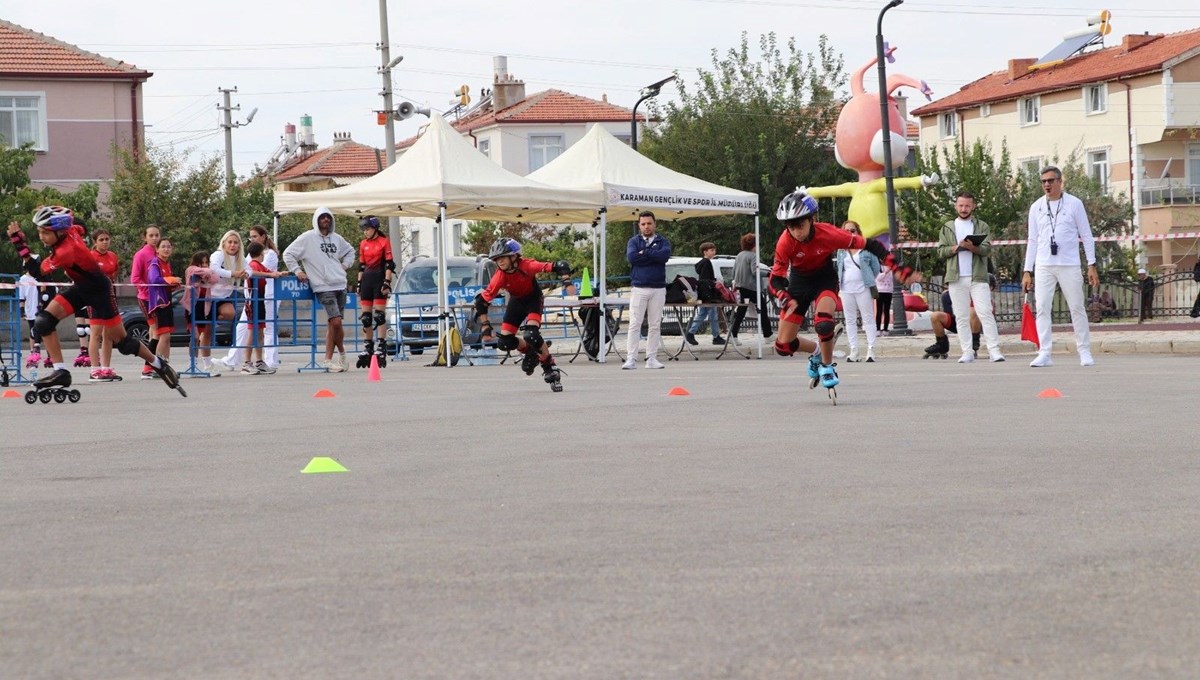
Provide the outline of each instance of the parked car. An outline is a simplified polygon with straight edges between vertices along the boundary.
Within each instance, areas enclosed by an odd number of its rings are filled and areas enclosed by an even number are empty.
[[[666,264],[666,280],[669,284],[678,275],[696,278],[695,264],[702,258],[698,257],[671,257]],[[737,294],[732,282],[735,257],[727,255],[716,255],[713,259],[714,270],[718,279],[723,281],[728,288]],[[682,334],[679,323],[671,312],[666,312],[661,325],[661,334],[676,336]],[[750,333],[757,332],[755,315],[749,311],[742,323],[741,332]],[[769,277],[770,267],[760,262],[759,267],[762,289],[766,295]],[[768,313],[773,330],[778,324],[778,306],[772,301],[768,305]],[[647,325],[642,323],[642,336],[646,337]]]
[[[121,322],[127,334],[149,346],[149,326],[138,304],[119,306]],[[174,319],[171,340],[171,346],[188,346],[190,342],[190,331],[186,320],[184,308],[180,301],[184,292],[181,288],[172,295]],[[217,346],[232,346],[234,335],[234,319],[224,321],[219,321],[214,341]],[[241,304],[241,299],[234,299],[235,309]]]
[[[410,352],[420,355],[426,348],[435,347],[438,342],[438,276],[437,259],[429,256],[419,256],[409,261],[400,273],[395,290],[395,306],[389,310],[390,334],[399,329],[400,339]],[[490,280],[497,268],[494,262],[481,255],[473,257],[447,257],[447,273],[451,303],[469,302]],[[469,345],[479,345],[479,325],[473,322],[469,323],[462,341]],[[493,325],[498,328],[504,300],[499,297],[493,304]]]

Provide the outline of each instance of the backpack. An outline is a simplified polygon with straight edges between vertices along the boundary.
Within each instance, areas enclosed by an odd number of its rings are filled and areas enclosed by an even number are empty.
[[[731,304],[736,304],[738,301],[736,294],[725,285],[723,281],[717,281],[714,285],[714,291],[715,295],[713,301],[722,301]]]
[[[446,346],[447,336],[449,337],[450,355],[451,366],[455,366],[459,363],[463,350],[463,344],[460,332],[456,326],[451,325],[448,334],[442,336],[437,346],[437,353],[435,361],[427,366],[446,366]]]
[[[665,302],[670,303],[694,303],[698,301],[698,296],[697,292],[698,282],[696,278],[685,276],[681,274],[676,276],[674,280],[667,286]]]
[[[581,323],[581,341],[584,351],[590,359],[598,359],[602,351],[600,345],[600,315],[598,306],[589,305],[580,307],[579,314],[579,319]],[[605,338],[606,344],[611,345],[619,329],[619,321],[613,309],[610,307],[605,309],[605,316],[607,320],[607,326]]]

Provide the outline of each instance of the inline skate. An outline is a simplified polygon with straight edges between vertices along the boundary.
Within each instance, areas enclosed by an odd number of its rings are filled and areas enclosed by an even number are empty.
[[[74,404],[81,399],[81,393],[75,389],[69,389],[72,383],[72,377],[69,371],[65,369],[58,369],[32,382],[33,389],[25,393],[25,401],[29,404],[33,404],[39,401],[45,405],[53,401],[60,404],[69,401]]]

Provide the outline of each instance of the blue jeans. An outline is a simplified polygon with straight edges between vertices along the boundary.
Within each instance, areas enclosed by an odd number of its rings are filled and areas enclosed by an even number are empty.
[[[718,312],[718,307],[701,307],[697,308],[696,313],[689,327],[687,332],[694,335],[700,331],[706,321],[710,324],[713,338],[718,338],[720,326]]]

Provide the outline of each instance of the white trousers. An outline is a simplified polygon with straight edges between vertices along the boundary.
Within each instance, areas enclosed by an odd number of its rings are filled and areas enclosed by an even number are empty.
[[[859,315],[861,315],[867,338],[868,347],[875,346],[877,331],[875,325],[875,308],[874,301],[871,297],[869,289],[865,288],[857,293],[839,292],[842,303],[848,344],[851,352],[856,352],[858,345]]]
[[[1090,338],[1089,325],[1086,311],[1082,271],[1078,265],[1036,265],[1034,272],[1036,315],[1036,323],[1041,353],[1050,354],[1052,346],[1052,307],[1056,285],[1060,288],[1069,308],[1075,334],[1077,353],[1090,352]]]
[[[249,327],[249,318],[243,312],[236,324],[236,336],[234,344],[222,361],[227,365],[236,369],[246,360],[249,355],[247,349],[252,343]],[[277,368],[280,364],[276,343],[275,322],[275,304],[273,299],[267,299],[265,306],[265,327],[263,333],[263,361],[273,368]]]
[[[646,348],[646,358],[656,357],[661,345],[661,323],[665,301],[665,288],[643,288],[633,287],[630,296],[630,318],[627,336],[627,357],[636,358],[641,338],[640,329],[643,318],[646,318],[648,326]]]
[[[975,312],[980,320],[985,344],[990,354],[999,351],[999,341],[998,332],[989,285],[985,282],[974,282],[968,277],[951,282],[947,287],[955,313],[958,339],[963,355],[972,350],[972,341],[970,323],[970,309],[973,303]]]

